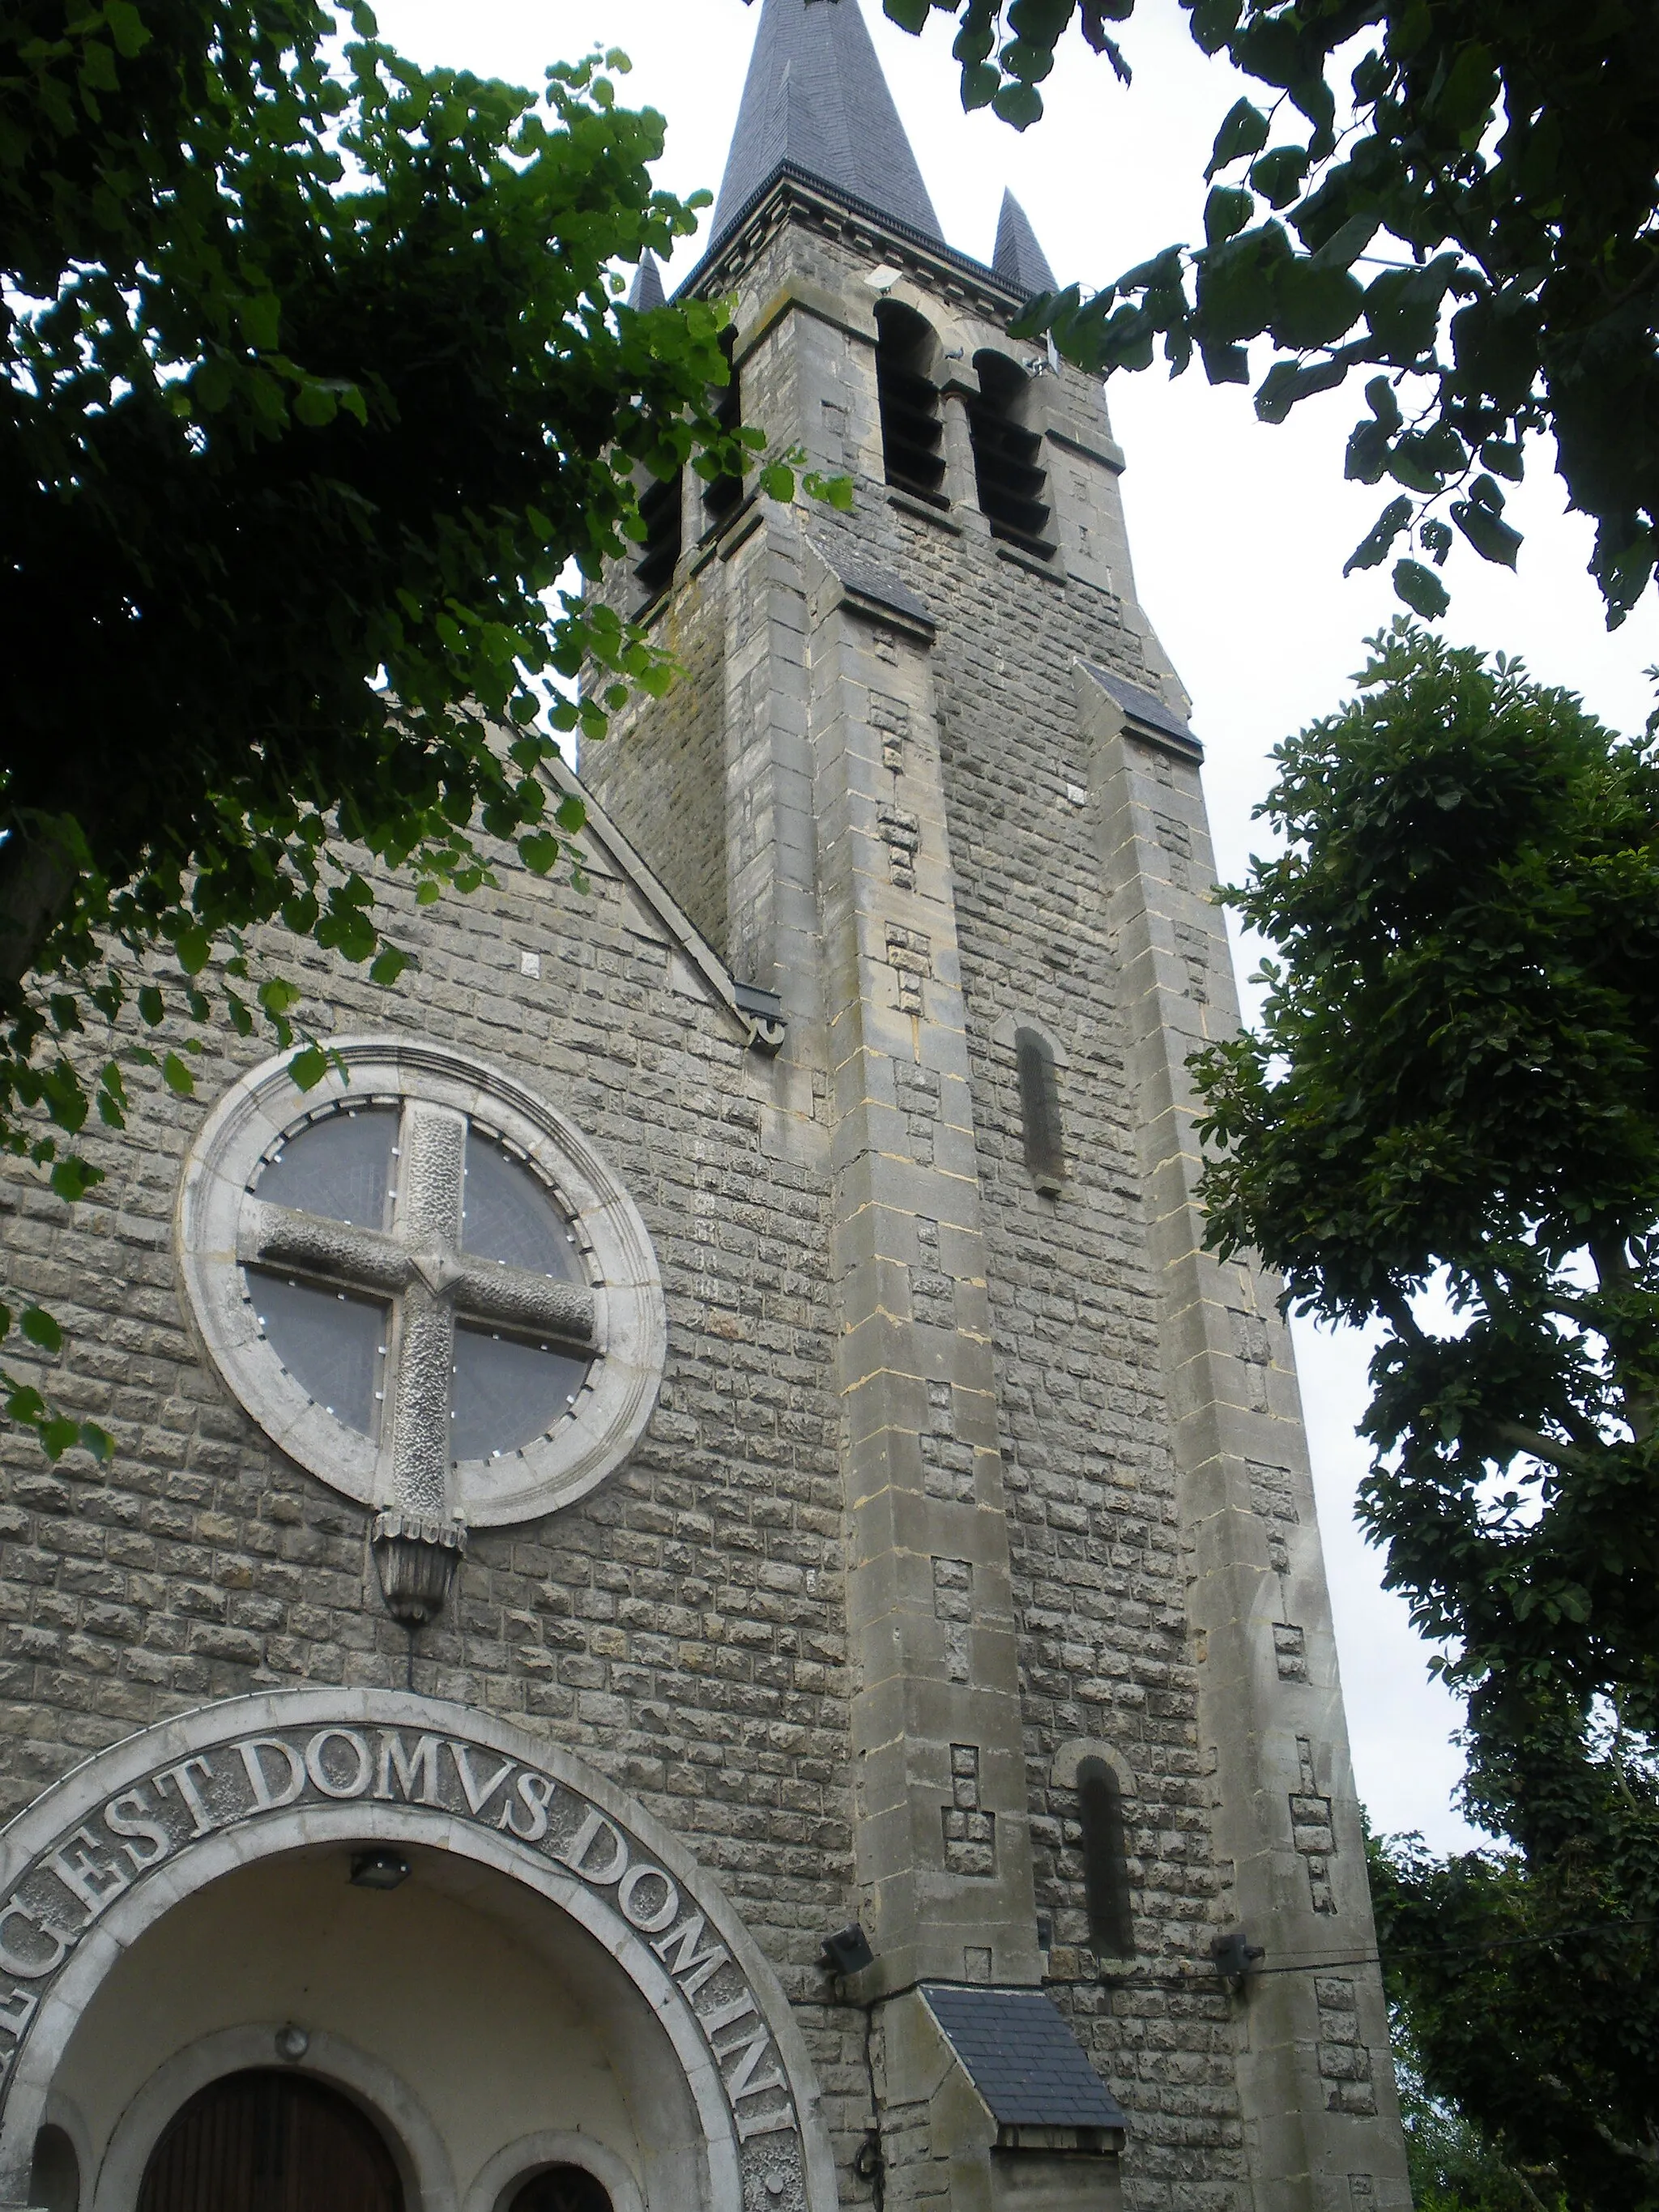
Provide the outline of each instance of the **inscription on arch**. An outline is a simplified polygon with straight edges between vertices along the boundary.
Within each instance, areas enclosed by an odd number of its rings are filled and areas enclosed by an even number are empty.
[[[463,1708],[432,1706],[411,1722],[407,1711],[422,1701],[372,1692],[342,1693],[332,1717],[316,1692],[236,1701],[246,1723],[201,1739],[213,1707],[195,1717],[195,1747],[180,1751],[178,1724],[147,1732],[157,1754],[144,1759],[145,1737],[134,1738],[82,1770],[12,1824],[9,1879],[0,1898],[0,2122],[33,2026],[82,1942],[118,1902],[214,1840],[240,1833],[256,1850],[258,1829],[311,1813],[333,1815],[325,1832],[341,1835],[339,1815],[362,1808],[365,1835],[385,1837],[388,1808],[410,1843],[443,1847],[446,1831],[463,1822],[573,1880],[612,1922],[619,1961],[632,1944],[644,1944],[693,2019],[730,2117],[741,2160],[763,2158],[770,2193],[779,2194],[779,2160],[798,2170],[793,2201],[813,2196],[793,2070],[775,2026],[781,1997],[745,1939],[720,1929],[721,1911],[676,1850],[650,1848],[606,1784],[572,1778],[568,1754],[506,1748],[513,1732],[469,1725]],[[55,1826],[48,1818],[55,1799],[68,1800]],[[375,1705],[399,1707],[395,1719],[377,1717]]]

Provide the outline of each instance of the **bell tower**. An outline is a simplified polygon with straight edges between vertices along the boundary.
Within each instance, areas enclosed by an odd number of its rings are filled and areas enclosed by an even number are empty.
[[[854,0],[765,0],[708,251],[685,288],[734,300],[734,407],[856,491],[850,514],[686,476],[647,494],[647,543],[605,586],[647,622],[684,672],[663,701],[640,702],[582,762],[583,780],[729,970],[769,1060],[757,1109],[771,1173],[827,1182],[832,1291],[850,1718],[844,1769],[854,1830],[853,1942],[833,1952],[818,2021],[835,2075],[850,2200],[1092,2203],[1118,2187],[1136,2208],[1248,2204],[1266,2212],[1405,2212],[1408,2192],[1327,1594],[1291,1352],[1270,1278],[1203,1251],[1188,1054],[1238,1019],[1185,694],[1138,601],[1117,485],[1124,465],[1097,384],[1007,331],[1025,299],[1053,281],[1030,222],[1007,197],[989,264],[947,244]]]

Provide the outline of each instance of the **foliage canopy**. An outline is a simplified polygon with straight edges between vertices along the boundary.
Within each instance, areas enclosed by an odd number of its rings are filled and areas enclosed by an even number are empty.
[[[1382,1328],[1364,1431],[1376,1449],[1360,1510],[1423,1633],[1450,1651],[1437,1663],[1469,1698],[1468,1806],[1515,1853],[1432,1863],[1399,1850],[1379,1859],[1379,1923],[1431,2089],[1468,2113],[1518,2172],[1543,2169],[1574,2207],[1659,2204],[1659,748],[1603,729],[1570,694],[1532,684],[1520,662],[1450,647],[1401,620],[1377,640],[1350,703],[1281,745],[1265,812],[1288,842],[1227,896],[1273,945],[1260,1032],[1218,1043],[1194,1060],[1212,1146],[1201,1188],[1216,1248],[1258,1247],[1304,1311]]]
[[[1255,392],[1262,419],[1280,422],[1298,401],[1364,374],[1366,410],[1347,442],[1346,474],[1393,492],[1349,566],[1377,566],[1406,538],[1394,575],[1401,597],[1425,616],[1447,604],[1437,574],[1458,532],[1485,558],[1513,565],[1519,544],[1501,483],[1522,477],[1528,440],[1548,431],[1571,504],[1595,520],[1595,573],[1613,625],[1640,599],[1659,557],[1659,47],[1648,0],[1181,0],[1194,40],[1263,88],[1228,112],[1214,141],[1201,244],[1172,245],[1086,297],[1076,285],[1033,304],[1025,327],[1051,331],[1062,354],[1092,371],[1145,368],[1159,349],[1175,374],[1199,358],[1212,382],[1251,382],[1251,344],[1266,339],[1273,355]],[[1129,75],[1109,26],[1131,18],[1136,0],[884,0],[888,16],[917,32],[936,7],[956,17],[964,106],[988,105],[1019,130],[1038,118],[1057,44],[1070,25]]]
[[[70,1200],[91,1179],[72,1142],[91,1110],[121,1124],[122,1066],[90,1045],[128,1003],[153,1025],[171,1005],[207,1019],[210,974],[228,1023],[290,1041],[295,987],[255,964],[249,933],[270,921],[393,981],[407,957],[380,933],[365,861],[413,871],[422,901],[485,878],[476,828],[546,872],[580,822],[580,802],[552,795],[541,772],[562,727],[599,733],[630,681],[660,687],[666,664],[606,605],[553,597],[569,560],[590,574],[641,534],[635,477],[751,466],[760,434],[720,423],[724,307],[695,301],[633,313],[612,270],[693,229],[694,209],[651,187],[662,118],[617,106],[607,56],[550,69],[544,95],[409,63],[378,39],[370,11],[294,0],[18,0],[0,15],[0,657],[8,674],[8,729],[0,783],[0,1143],[31,1156]],[[13,1377],[9,1402],[56,1452],[77,1435]],[[586,659],[615,681],[577,706],[561,687]],[[54,1325],[32,1310],[25,1331],[51,1350]],[[190,1088],[188,1060],[168,1052],[167,1081]],[[295,1074],[314,1081],[322,1058],[307,1045]],[[789,495],[788,466],[773,464],[767,488]]]

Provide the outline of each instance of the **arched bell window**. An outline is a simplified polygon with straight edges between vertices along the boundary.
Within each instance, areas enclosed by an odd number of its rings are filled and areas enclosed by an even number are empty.
[[[1126,1959],[1135,1955],[1126,1832],[1120,1780],[1111,1764],[1101,1757],[1085,1757],[1078,1766],[1077,1787],[1090,1945],[1098,1957]]]
[[[1046,560],[1056,550],[1050,532],[1051,511],[1047,496],[1047,477],[1041,463],[1042,437],[1024,423],[1030,393],[1029,378],[1018,362],[994,350],[981,350],[974,356],[980,392],[969,403],[969,416],[980,507],[994,536]]]
[[[711,392],[713,411],[722,429],[733,432],[742,422],[741,375],[732,359],[736,331],[730,326],[721,334],[720,343],[729,370],[727,382]],[[707,483],[703,495],[703,507],[709,527],[717,529],[741,501],[744,484],[739,474],[720,474]]]
[[[640,595],[640,606],[648,605],[672,583],[682,550],[683,471],[677,470],[665,482],[652,477],[638,495],[638,505],[647,533],[633,564],[633,574]]]
[[[945,465],[939,390],[929,372],[937,345],[933,331],[919,314],[901,302],[884,301],[878,307],[877,380],[886,482],[939,507],[949,506],[944,486]]]
[[[1016,1030],[1014,1042],[1022,1118],[1025,1164],[1034,1186],[1044,1196],[1058,1196],[1063,1187],[1066,1171],[1057,1069],[1053,1048],[1041,1031],[1024,1024]]]

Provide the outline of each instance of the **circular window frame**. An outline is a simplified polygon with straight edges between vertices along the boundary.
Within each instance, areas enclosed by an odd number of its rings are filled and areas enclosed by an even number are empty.
[[[295,1087],[286,1054],[248,1072],[223,1096],[188,1152],[175,1216],[175,1245],[189,1305],[213,1364],[234,1396],[280,1450],[334,1489],[371,1507],[392,1504],[390,1423],[377,1439],[351,1427],[316,1402],[262,1335],[237,1246],[241,1216],[260,1170],[276,1147],[307,1123],[342,1105],[394,1105],[414,1098],[456,1110],[528,1167],[570,1222],[593,1299],[596,1353],[574,1407],[550,1432],[501,1456],[450,1464],[450,1509],[470,1526],[511,1525],[556,1510],[586,1496],[628,1458],[653,1412],[666,1355],[666,1317],[657,1260],[645,1224],[624,1188],[580,1129],[524,1085],[471,1055],[422,1042],[366,1035],[332,1041],[328,1073],[307,1091]]]

